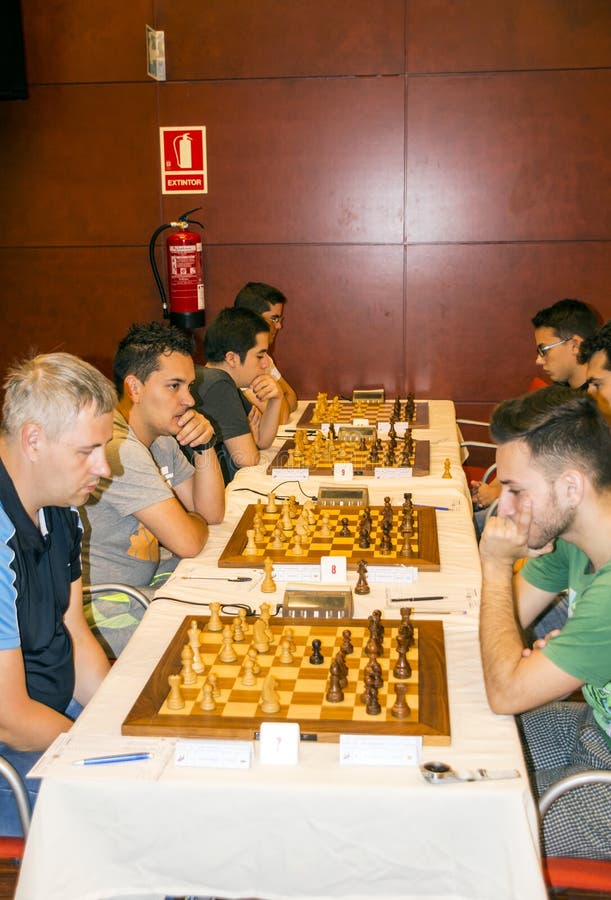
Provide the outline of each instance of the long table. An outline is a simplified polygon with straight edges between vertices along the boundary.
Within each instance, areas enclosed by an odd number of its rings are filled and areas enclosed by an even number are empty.
[[[197,559],[183,561],[151,606],[128,646],[49,764],[34,815],[17,892],[17,900],[90,900],[132,898],[154,900],[170,895],[276,898],[355,898],[463,898],[469,900],[496,898],[545,898],[538,853],[536,815],[513,717],[493,716],[485,698],[477,638],[480,571],[466,483],[458,471],[460,454],[449,404],[431,402],[431,444],[440,458],[456,458],[456,477],[450,482],[436,477],[413,479],[414,501],[447,507],[437,513],[442,571],[421,573],[414,587],[419,595],[444,594],[454,612],[428,615],[444,622],[452,737],[450,747],[424,747],[423,760],[440,759],[458,769],[519,769],[519,779],[440,785],[426,784],[417,767],[340,766],[338,745],[301,742],[298,766],[261,765],[257,741],[252,768],[240,770],[181,767],[174,764],[172,739],[121,737],[121,724],[184,616],[205,613],[207,602],[246,603],[256,609],[264,598],[257,579],[251,582],[197,581],[234,573],[216,568],[216,561],[254,489],[264,494],[274,486],[265,472],[267,451],[259,467],[240,472],[228,490],[226,522],[212,528],[208,545]],[[91,768],[72,765],[75,759],[136,747],[153,751],[149,762]],[[375,608],[382,608],[385,616],[399,615],[387,606],[388,585],[372,584],[369,596],[356,596],[355,617],[365,617]],[[390,486],[370,481],[373,501]],[[471,612],[460,614],[464,600]]]

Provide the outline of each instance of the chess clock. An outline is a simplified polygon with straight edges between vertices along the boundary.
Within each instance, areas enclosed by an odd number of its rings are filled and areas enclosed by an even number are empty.
[[[353,402],[363,401],[361,402],[380,404],[384,402],[385,398],[384,388],[378,388],[376,389],[357,389],[353,390],[352,397]]]
[[[338,439],[341,441],[353,441],[357,442],[363,439],[370,441],[374,441],[377,437],[377,428],[374,426],[343,425],[339,427],[338,434]]]
[[[321,507],[328,506],[347,506],[364,507],[369,506],[369,501],[368,488],[362,487],[320,486],[318,494],[318,503]]]
[[[331,590],[286,589],[284,597],[282,611],[282,616],[289,618],[311,618],[332,619],[353,618],[353,598],[351,589]]]

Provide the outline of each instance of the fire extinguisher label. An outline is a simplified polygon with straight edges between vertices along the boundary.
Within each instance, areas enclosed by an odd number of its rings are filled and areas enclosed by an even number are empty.
[[[160,127],[160,150],[162,194],[184,194],[207,193],[206,127],[202,126]]]

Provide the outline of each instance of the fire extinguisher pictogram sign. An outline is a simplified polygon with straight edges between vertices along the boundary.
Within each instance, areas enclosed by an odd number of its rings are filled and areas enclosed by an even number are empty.
[[[184,194],[207,193],[206,130],[205,126],[160,127],[160,146],[162,189],[162,194]]]

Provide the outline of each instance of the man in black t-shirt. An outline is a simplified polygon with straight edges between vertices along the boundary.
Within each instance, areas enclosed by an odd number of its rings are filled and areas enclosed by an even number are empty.
[[[83,503],[102,477],[109,474],[104,448],[112,436],[112,412],[117,398],[110,382],[93,367],[70,354],[58,353],[35,357],[14,368],[7,376],[0,434],[0,695],[0,751],[24,776],[38,756],[61,733],[67,731],[83,705],[88,702],[109,669],[107,659],[88,627],[83,612],[80,552],[82,530],[76,507]],[[0,784],[0,834],[20,834],[14,801],[4,785]],[[31,800],[35,799],[39,782],[27,780]]]

